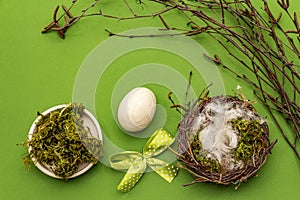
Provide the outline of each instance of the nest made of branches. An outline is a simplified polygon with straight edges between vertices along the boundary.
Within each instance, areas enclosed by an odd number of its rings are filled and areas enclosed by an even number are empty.
[[[191,184],[199,182],[211,182],[224,185],[234,184],[238,188],[241,183],[256,175],[257,171],[263,166],[276,141],[271,143],[269,137],[269,131],[267,123],[254,109],[253,105],[248,100],[242,99],[237,96],[218,96],[210,98],[206,96],[197,102],[199,103],[187,110],[178,126],[179,133],[178,138],[178,152],[179,160],[184,164],[180,166],[188,171],[194,176],[194,180]],[[225,119],[222,126],[232,127],[230,134],[236,133],[232,140],[228,135],[220,145],[207,150],[200,140],[205,133],[207,139],[210,134],[214,134],[219,131],[218,125],[215,125],[215,130],[209,132],[207,129],[219,120],[216,115],[221,116],[228,111],[228,116],[227,123]],[[227,111],[222,114],[218,114],[225,106]],[[208,147],[212,141],[216,142],[218,138],[208,141]],[[234,144],[230,148],[230,142]],[[227,134],[224,128],[223,133]],[[219,138],[223,135],[220,132]]]

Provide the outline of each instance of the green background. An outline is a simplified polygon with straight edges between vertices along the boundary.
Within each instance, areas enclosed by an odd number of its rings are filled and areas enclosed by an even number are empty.
[[[25,140],[30,127],[36,116],[36,111],[43,111],[54,105],[71,102],[75,78],[80,66],[91,51],[100,43],[108,38],[108,34],[103,29],[108,29],[116,33],[135,28],[142,27],[161,26],[160,21],[153,19],[116,22],[118,21],[96,17],[84,19],[69,29],[65,40],[61,40],[56,33],[40,34],[41,29],[51,21],[53,11],[56,5],[62,3],[69,4],[70,0],[32,1],[0,0],[0,25],[1,29],[0,40],[1,47],[0,54],[0,128],[1,138],[0,149],[1,153],[0,176],[0,199],[111,199],[182,199],[186,198],[197,199],[299,199],[300,173],[300,164],[272,122],[269,121],[271,132],[271,140],[278,138],[279,140],[263,168],[258,172],[259,176],[244,183],[236,192],[233,186],[225,186],[203,183],[193,185],[189,187],[182,187],[182,184],[189,183],[192,179],[189,174],[181,170],[175,180],[170,184],[154,173],[146,173],[132,191],[126,194],[121,193],[115,189],[125,173],[116,171],[100,163],[95,166],[83,176],[67,181],[58,180],[47,176],[34,167],[27,171],[22,163],[22,157],[27,154],[25,149],[15,145]],[[101,79],[95,95],[97,116],[103,129],[108,133],[107,137],[114,143],[123,149],[140,151],[147,139],[129,136],[117,128],[110,111],[110,96],[114,85],[119,77],[128,70],[136,65],[154,61],[163,63],[181,72],[183,76],[187,76],[189,71],[193,69],[187,62],[165,52],[150,50],[145,50],[124,55],[114,62]],[[223,78],[227,93],[232,94],[238,84],[242,86],[244,95],[253,99],[252,89],[226,71],[220,69]],[[103,6],[110,13],[124,16],[129,14],[122,1],[104,1]],[[224,57],[228,56],[220,49],[216,48],[217,44],[204,36],[199,36],[194,38],[211,54],[217,53]],[[170,104],[166,98],[168,89],[154,84],[147,85],[158,95],[158,102],[167,108]],[[167,130],[176,135],[176,123],[180,118],[176,112],[166,109],[168,114]],[[183,18],[174,12],[168,19],[170,24],[181,26],[184,22]],[[199,90],[205,86],[201,78],[197,73],[193,78],[194,89]],[[259,112],[266,116],[266,111],[259,102],[255,106]],[[292,10],[300,10],[300,5],[297,1],[292,1]],[[146,5],[142,12],[146,12],[151,9]],[[274,1],[272,8],[278,8]],[[85,6],[91,1],[86,1]],[[79,7],[74,11],[80,11]]]

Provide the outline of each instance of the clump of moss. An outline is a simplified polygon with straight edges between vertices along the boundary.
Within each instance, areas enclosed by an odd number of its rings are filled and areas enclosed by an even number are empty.
[[[22,161],[27,165],[33,162],[37,162],[48,168],[58,177],[65,179],[67,179],[77,172],[80,166],[87,163],[91,163],[96,164],[102,155],[102,141],[93,135],[88,127],[84,126],[83,122],[84,106],[81,104],[72,103],[53,111],[46,115],[44,115],[38,112],[39,119],[36,123],[36,128],[33,133],[31,138],[21,144],[29,149],[29,154]]]
[[[233,129],[236,130],[240,138],[240,140],[236,149],[235,150],[235,159],[238,160],[242,160],[246,165],[250,161],[252,156],[255,155],[255,151],[260,151],[263,145],[263,136],[264,130],[262,126],[262,124],[260,120],[245,120],[235,119],[231,121]]]
[[[207,157],[206,156],[207,153],[202,150],[202,146],[200,141],[199,138],[198,134],[197,134],[194,139],[191,145],[191,148],[193,152],[194,157],[199,164],[203,166],[206,166],[207,169],[206,170],[210,172],[219,172],[221,171],[221,167],[217,160],[212,159]]]

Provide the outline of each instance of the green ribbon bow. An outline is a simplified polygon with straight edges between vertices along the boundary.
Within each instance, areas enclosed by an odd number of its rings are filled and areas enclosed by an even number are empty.
[[[178,168],[161,160],[152,157],[159,155],[161,153],[169,146],[173,143],[175,139],[166,131],[162,129],[159,129],[151,136],[145,145],[143,149],[143,154],[133,151],[126,151],[121,153],[115,154],[110,157],[110,164],[114,169],[121,170],[127,170],[127,172],[118,186],[117,189],[122,192],[127,192],[131,190],[139,180],[142,176],[146,169],[147,165],[163,178],[170,183],[174,178],[177,174]]]

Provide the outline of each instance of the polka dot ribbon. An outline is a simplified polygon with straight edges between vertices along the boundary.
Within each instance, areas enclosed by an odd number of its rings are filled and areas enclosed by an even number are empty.
[[[151,136],[145,145],[142,154],[138,152],[132,151],[127,151],[113,155],[109,158],[110,164],[114,169],[121,170],[127,170],[127,172],[118,186],[117,189],[122,192],[129,192],[136,184],[142,176],[148,166],[152,169],[163,178],[170,183],[174,179],[178,172],[178,168],[161,160],[152,157],[159,155],[169,146],[173,143],[175,139],[166,131],[163,129],[159,129]]]

